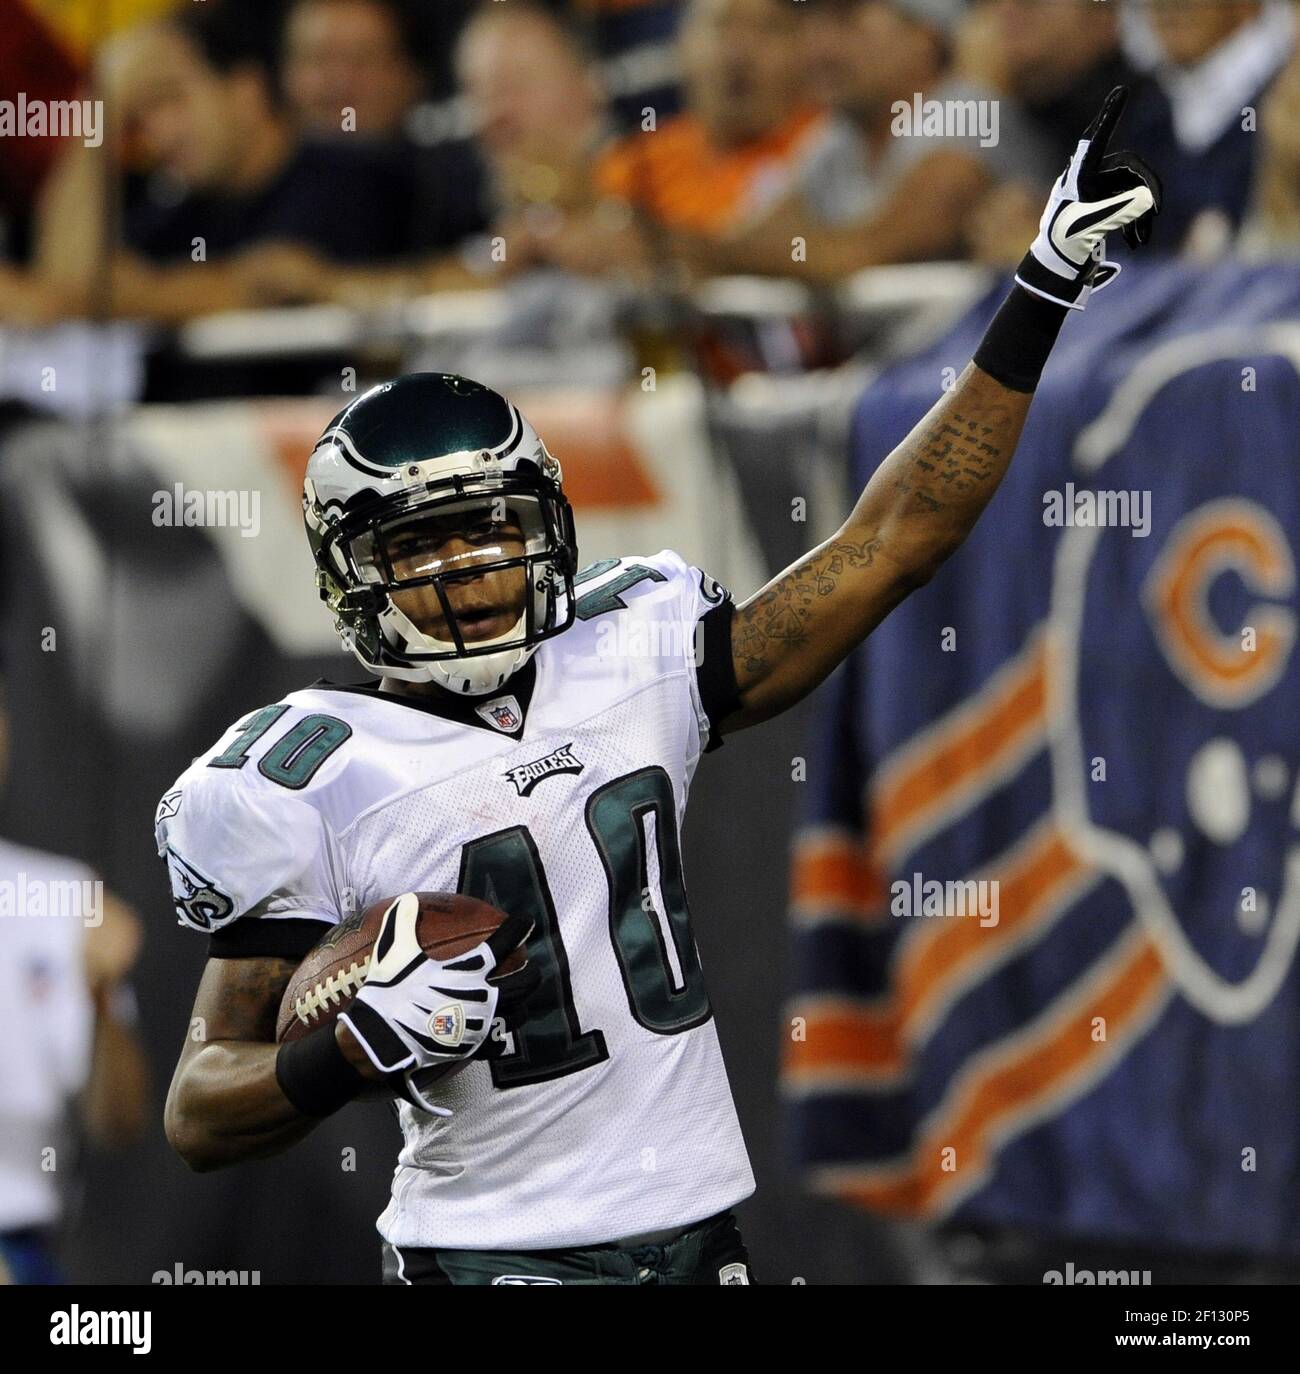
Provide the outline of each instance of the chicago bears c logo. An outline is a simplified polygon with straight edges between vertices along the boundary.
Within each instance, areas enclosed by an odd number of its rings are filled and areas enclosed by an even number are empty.
[[[1208,348],[1178,369],[1157,357],[1131,378],[1080,442],[1079,454],[1098,485],[1152,488],[1152,538],[1132,541],[1124,531],[1088,528],[1066,530],[1057,557],[1052,625],[1052,754],[1057,820],[1082,855],[1122,884],[1174,984],[1204,1015],[1219,1023],[1249,1022],[1270,1003],[1291,967],[1300,937],[1300,767],[1294,707],[1300,688],[1294,543],[1300,530],[1300,502],[1292,502],[1275,469],[1242,446],[1232,399],[1224,399],[1222,428],[1178,424],[1193,396],[1216,384],[1240,391],[1239,358],[1258,359],[1262,347],[1256,339],[1236,350]]]

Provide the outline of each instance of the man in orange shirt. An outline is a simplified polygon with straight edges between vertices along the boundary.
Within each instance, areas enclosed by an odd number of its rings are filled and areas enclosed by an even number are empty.
[[[618,142],[599,162],[596,181],[602,190],[627,201],[665,228],[716,237],[775,201],[790,185],[792,168],[825,121],[824,113],[807,103],[800,88],[800,13],[782,0],[692,0],[684,17],[680,44],[686,112],[657,125],[653,111],[646,111],[641,129]]]
[[[593,178],[596,201],[586,213],[570,214],[547,233],[529,237],[528,255],[586,275],[639,275],[655,264],[698,260],[700,245],[719,240],[787,196],[796,182],[798,168],[819,140],[828,116],[808,101],[802,87],[801,11],[784,0],[688,0],[679,34],[685,112],[664,118],[650,105],[642,109],[639,128],[605,148],[596,159]]]

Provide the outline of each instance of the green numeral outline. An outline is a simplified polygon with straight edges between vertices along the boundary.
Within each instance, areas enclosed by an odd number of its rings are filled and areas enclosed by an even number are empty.
[[[610,885],[609,930],[633,1016],[647,1030],[664,1035],[678,1034],[704,1023],[712,1015],[686,901],[671,781],[662,767],[652,766],[606,784],[592,794],[586,806],[586,823],[598,850]],[[653,814],[663,912],[646,906],[650,898],[649,855],[644,821]],[[664,935],[670,936],[682,980],[677,984]]]
[[[575,604],[575,614],[577,619],[585,621],[603,613],[627,607],[620,594],[640,582],[648,579],[659,582],[667,581],[665,575],[657,570],[638,564],[632,564],[606,584],[578,598]],[[583,570],[594,577],[598,571],[607,570],[598,563],[590,570]],[[610,560],[606,566],[613,566],[616,560]]]
[[[208,767],[240,769],[246,763],[249,748],[277,722],[289,709],[288,704],[265,706],[239,725],[240,733],[221,755],[209,761]]]
[[[341,719],[321,714],[312,714],[299,721],[275,744],[266,752],[258,764],[258,771],[269,780],[292,790],[300,790],[306,786],[326,760],[352,736],[351,727]],[[248,762],[248,750],[290,709],[287,704],[264,707],[241,724],[240,733],[222,753],[208,762],[209,767],[240,769]]]
[[[326,760],[352,736],[352,729],[346,722],[327,715],[315,714],[303,718],[261,758],[257,770],[270,780],[293,791],[304,788]]]

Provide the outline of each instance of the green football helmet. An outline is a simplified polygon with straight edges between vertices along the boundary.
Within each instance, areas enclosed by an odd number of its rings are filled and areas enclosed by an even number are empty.
[[[304,486],[304,516],[321,596],[333,611],[343,644],[373,674],[411,681],[430,681],[458,694],[478,695],[495,691],[523,666],[541,642],[573,624],[577,549],[572,510],[562,490],[560,465],[515,405],[484,385],[451,374],[415,373],[379,385],[355,400],[331,420],[309,459]],[[485,640],[472,634],[463,603],[458,617],[450,595],[495,572],[522,567],[526,588],[522,610],[511,627]],[[443,638],[423,632],[394,604],[393,595],[421,586],[433,587],[442,613]],[[503,530],[522,553],[504,549]],[[416,549],[415,558],[395,551]]]

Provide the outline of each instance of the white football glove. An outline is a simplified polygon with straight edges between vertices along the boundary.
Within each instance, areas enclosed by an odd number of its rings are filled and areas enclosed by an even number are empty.
[[[1083,309],[1091,293],[1110,283],[1120,272],[1119,264],[1104,259],[1106,233],[1119,228],[1132,249],[1149,242],[1154,218],[1160,211],[1162,194],[1158,176],[1132,152],[1106,153],[1107,146],[1127,103],[1127,88],[1115,87],[1079,143],[1067,169],[1057,181],[1040,223],[1040,232],[1017,271],[1016,281],[1028,291],[1073,309]]]
[[[517,1024],[519,1006],[536,985],[537,973],[529,964],[510,975],[491,977],[500,962],[531,934],[532,923],[521,916],[510,916],[486,941],[447,961],[434,960],[424,952],[417,937],[418,898],[410,892],[395,899],[384,915],[366,978],[352,1003],[340,1016],[376,1068],[386,1074],[400,1074],[409,1101],[440,1116],[451,1113],[428,1102],[412,1079],[419,1071],[473,1057],[491,1037],[493,1021],[499,1015]]]

